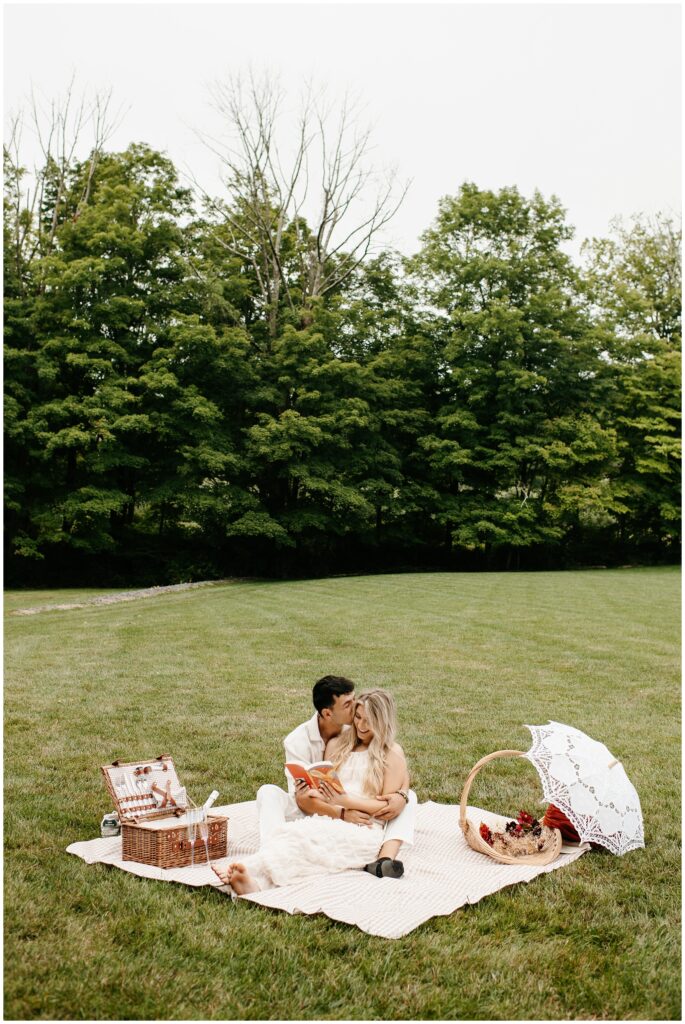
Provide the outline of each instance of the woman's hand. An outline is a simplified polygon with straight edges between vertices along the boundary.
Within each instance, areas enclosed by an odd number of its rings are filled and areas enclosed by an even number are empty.
[[[334,788],[324,781],[320,779],[319,784],[319,797],[329,804],[334,804],[338,806],[346,807],[350,806],[349,797],[345,794],[338,793]]]
[[[365,826],[372,827],[372,816],[363,811],[352,809],[346,809],[344,820],[348,823],[360,826]]]

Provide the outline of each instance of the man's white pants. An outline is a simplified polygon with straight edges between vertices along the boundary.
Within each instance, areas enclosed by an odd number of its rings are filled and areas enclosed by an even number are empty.
[[[260,787],[257,793],[257,799],[259,822],[260,846],[262,846],[273,833],[287,821],[305,817],[298,807],[294,799],[285,791],[273,784],[268,784]]]
[[[409,800],[406,806],[397,817],[386,824],[383,836],[383,842],[391,840],[400,840],[404,845],[413,846],[417,800],[416,794],[413,790],[409,790],[408,793]]]
[[[274,785],[269,784],[261,786],[257,794],[259,821],[260,847],[281,826],[287,821],[305,817],[289,793]],[[386,824],[381,841],[398,840],[407,845],[413,845],[417,799],[413,790],[408,790],[409,802],[397,817]]]

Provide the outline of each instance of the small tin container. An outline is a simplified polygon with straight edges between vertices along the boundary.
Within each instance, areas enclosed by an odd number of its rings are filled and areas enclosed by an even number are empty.
[[[104,815],[101,822],[101,837],[115,837],[120,835],[121,827],[119,817],[115,810]]]

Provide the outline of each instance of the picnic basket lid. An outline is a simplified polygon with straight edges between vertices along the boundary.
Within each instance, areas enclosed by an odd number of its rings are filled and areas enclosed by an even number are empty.
[[[469,792],[474,779],[483,766],[495,759],[509,757],[525,757],[525,752],[516,750],[500,750],[492,753],[482,758],[474,765],[466,779],[462,792],[460,802],[460,826],[467,843],[474,851],[482,853],[502,864],[527,864],[544,865],[552,862],[560,855],[562,843],[562,837],[559,829],[554,829],[554,838],[547,848],[538,853],[512,855],[501,853],[493,849],[481,836],[478,828],[473,822],[469,821],[466,815]]]
[[[101,766],[106,786],[114,802],[122,822],[130,822],[173,814],[187,809],[191,803],[188,799],[178,777],[171,754],[163,754],[153,759],[124,762],[117,760],[108,765]]]

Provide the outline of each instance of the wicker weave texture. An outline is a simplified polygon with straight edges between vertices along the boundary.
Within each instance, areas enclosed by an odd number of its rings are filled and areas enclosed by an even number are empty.
[[[122,838],[123,860],[139,862],[163,868],[175,868],[207,862],[207,851],[198,831],[185,825],[179,826],[177,818],[171,816],[168,827],[152,827],[146,823],[122,823]],[[227,857],[228,818],[209,815],[207,819],[209,861]]]
[[[467,819],[466,812],[470,790],[474,779],[483,766],[495,759],[506,757],[523,757],[525,752],[514,750],[503,750],[491,753],[476,763],[468,775],[462,791],[460,803],[460,826],[467,843],[474,851],[482,853],[502,864],[526,864],[542,866],[550,863],[558,857],[561,851],[562,841],[561,833],[555,828],[555,839],[546,850],[533,854],[522,854],[518,856],[503,854],[493,849],[480,835],[479,828]]]

